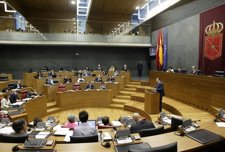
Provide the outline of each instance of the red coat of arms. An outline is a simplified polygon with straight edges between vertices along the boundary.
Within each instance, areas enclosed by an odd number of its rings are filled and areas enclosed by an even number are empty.
[[[205,30],[205,32],[207,35],[206,37],[205,35],[204,50],[204,56],[209,59],[212,60],[214,60],[218,58],[222,55],[222,50],[223,34],[222,36],[221,32],[223,29],[223,24],[221,22],[217,23],[216,24],[214,20],[213,24],[207,26]]]

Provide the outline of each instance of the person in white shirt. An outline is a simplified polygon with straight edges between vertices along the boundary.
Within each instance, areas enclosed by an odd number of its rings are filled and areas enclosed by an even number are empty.
[[[82,75],[78,78],[77,82],[80,83],[81,82],[85,82],[85,80],[82,76]]]
[[[2,110],[7,109],[10,107],[10,103],[9,96],[10,95],[6,94],[5,94],[3,99],[2,97],[1,104],[1,108]]]

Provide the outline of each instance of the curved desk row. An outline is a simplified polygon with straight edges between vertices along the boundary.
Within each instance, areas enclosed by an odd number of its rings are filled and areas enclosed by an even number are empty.
[[[177,142],[178,144],[178,151],[181,152],[191,152],[197,150],[201,150],[213,145],[217,144],[218,142],[208,144],[204,145],[188,137],[184,136],[178,136],[173,133],[175,132],[169,132],[171,133],[167,133],[159,135],[149,137],[145,137],[141,139],[144,143],[145,142],[149,143],[151,147],[157,147],[168,144],[173,142]],[[71,144],[59,144],[56,140],[56,144],[55,149],[60,152],[73,152],[76,148],[76,151],[81,152],[106,152],[104,151],[111,152],[115,152],[115,150],[113,145],[111,142],[111,147],[107,149],[102,146],[100,142],[92,143]],[[225,135],[224,128],[219,128],[212,122],[207,122],[209,123],[200,124],[201,128],[205,128],[224,137],[225,137]],[[9,152],[15,144],[9,143],[0,143],[0,151],[3,152]],[[220,140],[220,142],[224,142],[224,140]]]

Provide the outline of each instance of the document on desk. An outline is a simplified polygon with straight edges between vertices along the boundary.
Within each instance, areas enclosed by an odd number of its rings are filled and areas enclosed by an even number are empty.
[[[112,137],[109,132],[103,132],[102,135],[103,141],[108,141],[112,140]]]
[[[117,121],[112,121],[113,126],[118,127],[123,126],[123,124],[121,122]]]
[[[67,135],[68,131],[69,133],[69,128],[61,128],[57,130],[56,131],[54,134],[54,135],[63,136]]]
[[[165,117],[161,120],[164,122],[168,124],[171,124],[171,119],[167,117]]]
[[[14,106],[20,106],[25,103],[22,101],[18,101],[20,102],[16,102],[9,105]]]
[[[185,131],[188,132],[195,131],[197,129],[195,127],[191,126],[187,127],[189,128],[185,128]]]
[[[225,122],[216,122],[217,127],[225,127]]]
[[[73,134],[73,130],[69,130],[69,131],[66,135],[64,139],[64,141],[69,142],[70,142],[70,136],[74,135]]]
[[[0,129],[0,134],[10,134],[14,132],[14,131],[11,126],[6,126],[8,127],[4,127]]]
[[[47,138],[50,133],[51,132],[40,132],[34,137],[37,139],[43,139]]]
[[[128,138],[117,139],[117,143],[120,144],[125,144],[132,143],[133,142],[131,138],[130,137],[126,137]]]

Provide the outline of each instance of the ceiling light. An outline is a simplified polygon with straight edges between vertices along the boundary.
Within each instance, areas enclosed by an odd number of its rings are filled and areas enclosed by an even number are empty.
[[[72,0],[71,3],[73,5],[75,5],[76,4],[74,0]]]
[[[139,6],[137,6],[136,9],[139,9]]]

